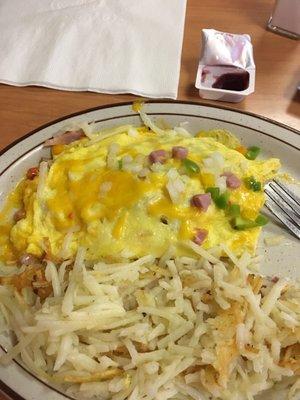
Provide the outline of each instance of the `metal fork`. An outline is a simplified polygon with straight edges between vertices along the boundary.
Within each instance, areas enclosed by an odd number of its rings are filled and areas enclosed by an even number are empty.
[[[264,190],[267,196],[267,199],[265,203],[266,207],[300,240],[300,198],[289,189],[288,187],[278,180],[273,180],[266,185]]]

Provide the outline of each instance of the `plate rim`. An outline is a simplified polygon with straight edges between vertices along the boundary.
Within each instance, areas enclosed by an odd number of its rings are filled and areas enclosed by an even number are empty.
[[[143,101],[145,104],[150,103],[175,104],[181,104],[197,106],[202,106],[210,108],[219,109],[253,117],[268,123],[276,125],[280,127],[288,130],[300,136],[300,130],[299,130],[288,125],[264,116],[251,112],[237,109],[221,105],[211,104],[207,104],[203,102],[200,102],[184,100],[148,99]],[[53,120],[41,125],[34,129],[26,133],[13,141],[0,150],[0,157],[6,153],[10,149],[25,139],[44,129],[49,127],[66,119],[68,119],[95,111],[111,108],[123,106],[128,106],[139,100],[132,100],[134,101],[119,102],[111,104],[106,104],[98,106],[85,109],[74,113],[68,114]]]
[[[0,379],[0,394],[2,393],[10,399],[15,400],[27,400],[19,394]]]

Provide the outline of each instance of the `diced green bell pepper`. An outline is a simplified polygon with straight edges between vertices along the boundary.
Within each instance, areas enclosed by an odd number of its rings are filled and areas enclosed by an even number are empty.
[[[226,208],[228,204],[230,193],[226,192],[224,192],[224,193],[218,196],[214,201],[216,205],[219,209],[226,209]]]
[[[233,228],[237,230],[245,230],[256,227],[256,225],[255,221],[252,221],[248,219],[246,219],[240,216],[236,216],[238,217],[233,218],[232,223]]]
[[[247,159],[251,160],[255,160],[260,152],[261,149],[257,146],[252,146],[248,148],[246,153],[245,156]]]
[[[198,173],[200,172],[200,168],[197,163],[187,158],[183,160],[183,164],[187,171],[187,172],[192,173]]]
[[[260,214],[259,214],[257,218],[255,220],[255,224],[256,222],[257,226],[263,226],[267,224],[268,222],[268,218]]]
[[[247,219],[243,218],[240,216],[233,218],[232,223],[232,227],[237,230],[245,230],[266,225],[268,223],[268,219],[264,216],[260,214],[254,221]]]
[[[247,188],[255,192],[257,192],[261,191],[262,187],[261,182],[256,181],[254,177],[252,176],[251,176],[244,179],[244,182]]]
[[[213,200],[214,201],[218,198],[220,194],[220,190],[219,187],[209,187],[206,189],[206,193],[210,193]]]
[[[228,211],[229,215],[233,217],[237,217],[240,216],[240,206],[237,204],[231,204],[230,206],[229,204]]]

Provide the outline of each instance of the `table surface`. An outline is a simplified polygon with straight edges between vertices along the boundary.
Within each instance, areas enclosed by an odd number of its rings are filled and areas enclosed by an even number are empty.
[[[184,36],[178,99],[217,104],[229,106],[233,108],[253,112],[299,129],[300,103],[300,96],[297,87],[300,83],[299,68],[300,50],[298,41],[277,35],[266,30],[266,25],[274,4],[274,0],[188,0]],[[236,33],[249,33],[253,41],[256,66],[256,91],[241,103],[234,103],[214,102],[200,99],[197,90],[194,85],[199,57],[201,34],[201,28],[214,28],[218,30]],[[74,92],[60,91],[38,87],[26,87],[22,88],[5,85],[0,85],[0,118],[1,124],[0,149],[30,131],[57,118],[92,107],[119,102],[134,100],[135,96],[129,94],[119,95],[111,95],[86,92]]]

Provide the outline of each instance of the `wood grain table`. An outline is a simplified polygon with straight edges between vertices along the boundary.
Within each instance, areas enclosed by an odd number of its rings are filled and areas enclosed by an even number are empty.
[[[218,104],[252,112],[268,117],[299,129],[300,125],[300,96],[297,92],[297,86],[300,82],[299,68],[300,52],[299,41],[280,36],[266,30],[266,25],[274,4],[274,0],[188,0],[185,27],[178,99],[208,103],[212,101],[201,100],[194,85],[200,49],[201,33],[201,28],[211,28],[236,33],[247,33],[251,36],[254,47],[254,55],[257,69],[255,94],[250,95],[244,102],[238,103],[211,102]],[[121,95],[110,95],[85,92],[69,92],[37,87],[26,87],[22,88],[5,85],[0,85],[0,149],[21,136],[43,124],[60,117],[89,108],[101,105],[133,100],[135,96],[129,94]]]

